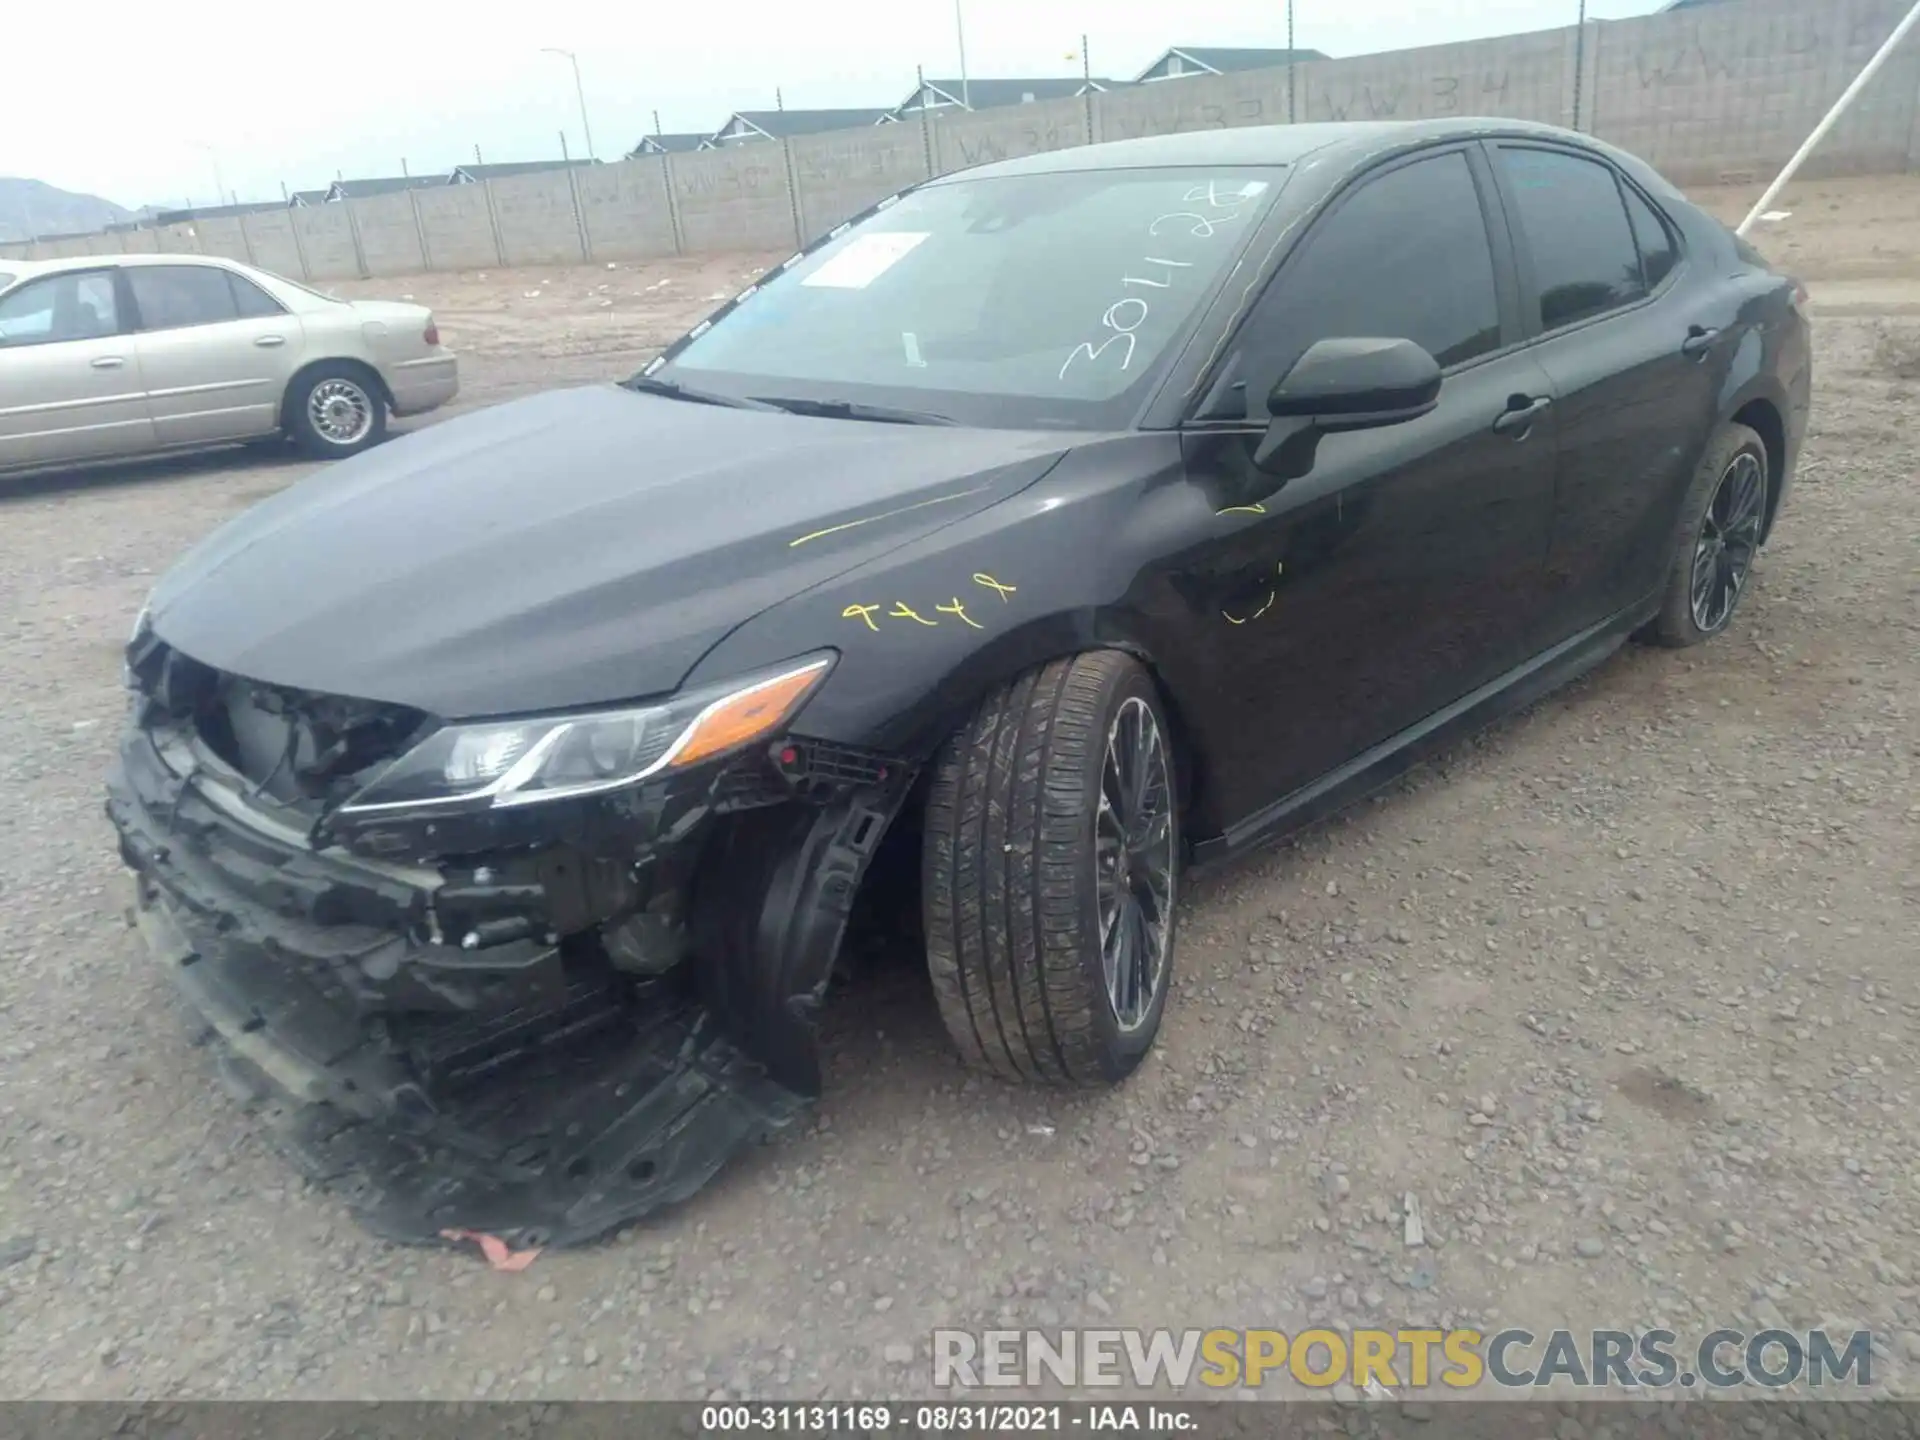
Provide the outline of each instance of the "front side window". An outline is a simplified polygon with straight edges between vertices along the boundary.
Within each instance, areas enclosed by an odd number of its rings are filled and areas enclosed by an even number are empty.
[[[1410,339],[1427,349],[1444,368],[1459,365],[1500,347],[1501,323],[1493,256],[1477,186],[1465,155],[1453,152],[1410,163],[1364,183],[1314,227],[1247,321],[1239,374],[1246,378],[1248,412],[1264,416],[1265,396],[1313,343],[1332,338]]]
[[[842,399],[915,408],[973,424],[1098,426],[1124,423],[1221,276],[1239,254],[1280,187],[1284,172],[1274,167],[1214,170],[1180,168],[1059,173],[940,182],[914,192],[768,280],[730,312],[670,352],[659,378],[754,398]]]
[[[144,330],[160,330],[192,327],[236,320],[240,313],[223,269],[210,266],[129,266],[127,274]]]
[[[112,274],[101,271],[64,273],[24,284],[0,298],[0,346],[13,347],[100,338],[117,334],[121,328]]]
[[[1634,302],[1645,294],[1639,252],[1613,171],[1599,162],[1552,150],[1507,146],[1498,152],[1519,211],[1517,218],[1528,244],[1538,293],[1539,323],[1544,332],[1561,328]]]

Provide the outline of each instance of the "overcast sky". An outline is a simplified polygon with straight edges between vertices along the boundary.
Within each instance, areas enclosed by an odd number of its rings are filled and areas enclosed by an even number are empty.
[[[61,3],[9,5],[0,91],[0,170],[132,205],[212,200],[216,175],[243,199],[277,198],[281,188],[322,187],[336,176],[442,172],[482,151],[486,160],[526,160],[558,153],[560,130],[576,155],[586,150],[569,62],[542,47],[565,47],[578,53],[596,154],[614,160],[650,129],[655,108],[666,131],[713,131],[734,109],[773,108],[777,86],[788,108],[893,105],[912,90],[917,63],[932,77],[958,73],[953,0],[738,0],[696,4],[630,0],[571,0],[459,5],[402,0],[324,10],[249,0],[175,0],[175,4],[118,6],[84,21]],[[1172,5],[1056,0],[962,0],[969,76],[1076,74],[1081,32],[1089,32],[1093,74],[1130,78],[1170,45],[1285,45],[1285,0],[1180,0]],[[1572,24],[1579,0],[1296,0],[1296,44],[1340,56]],[[1589,14],[1608,19],[1651,13],[1660,0],[1590,0]],[[90,24],[112,31],[95,43],[80,32]]]

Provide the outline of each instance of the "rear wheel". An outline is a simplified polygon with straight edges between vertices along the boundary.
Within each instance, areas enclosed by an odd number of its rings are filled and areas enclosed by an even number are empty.
[[[381,387],[366,368],[343,361],[318,366],[299,377],[288,398],[288,431],[308,454],[321,459],[339,459],[361,452],[384,439],[388,416]]]
[[[1729,425],[1722,430],[1701,461],[1684,502],[1661,612],[1645,631],[1645,637],[1672,648],[1684,648],[1711,638],[1726,629],[1746,588],[1760,547],[1771,483],[1768,452],[1759,434],[1742,425]]]
[[[946,1027],[969,1064],[1007,1077],[1060,1084],[1115,1084],[1133,1071],[1151,1048],[1166,1004],[1174,951],[1179,845],[1177,794],[1171,735],[1151,678],[1136,661],[1118,652],[1097,651],[1048,664],[1020,677],[988,698],[936,761],[924,827],[923,904],[930,972]]]

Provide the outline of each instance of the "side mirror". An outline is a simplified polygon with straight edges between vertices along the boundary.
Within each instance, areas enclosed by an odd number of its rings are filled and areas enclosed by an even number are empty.
[[[1257,467],[1292,479],[1310,470],[1320,437],[1327,433],[1368,429],[1405,423],[1431,412],[1438,404],[1443,378],[1438,361],[1419,344],[1406,339],[1336,338],[1315,343],[1275,385],[1266,402],[1272,421],[1253,459]]]

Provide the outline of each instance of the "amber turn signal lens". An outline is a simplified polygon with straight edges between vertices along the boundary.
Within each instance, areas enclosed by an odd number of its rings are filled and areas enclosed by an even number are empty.
[[[774,730],[789,717],[826,672],[830,662],[824,658],[805,667],[783,674],[715,702],[695,719],[672,762],[676,768],[689,766],[736,748]]]

